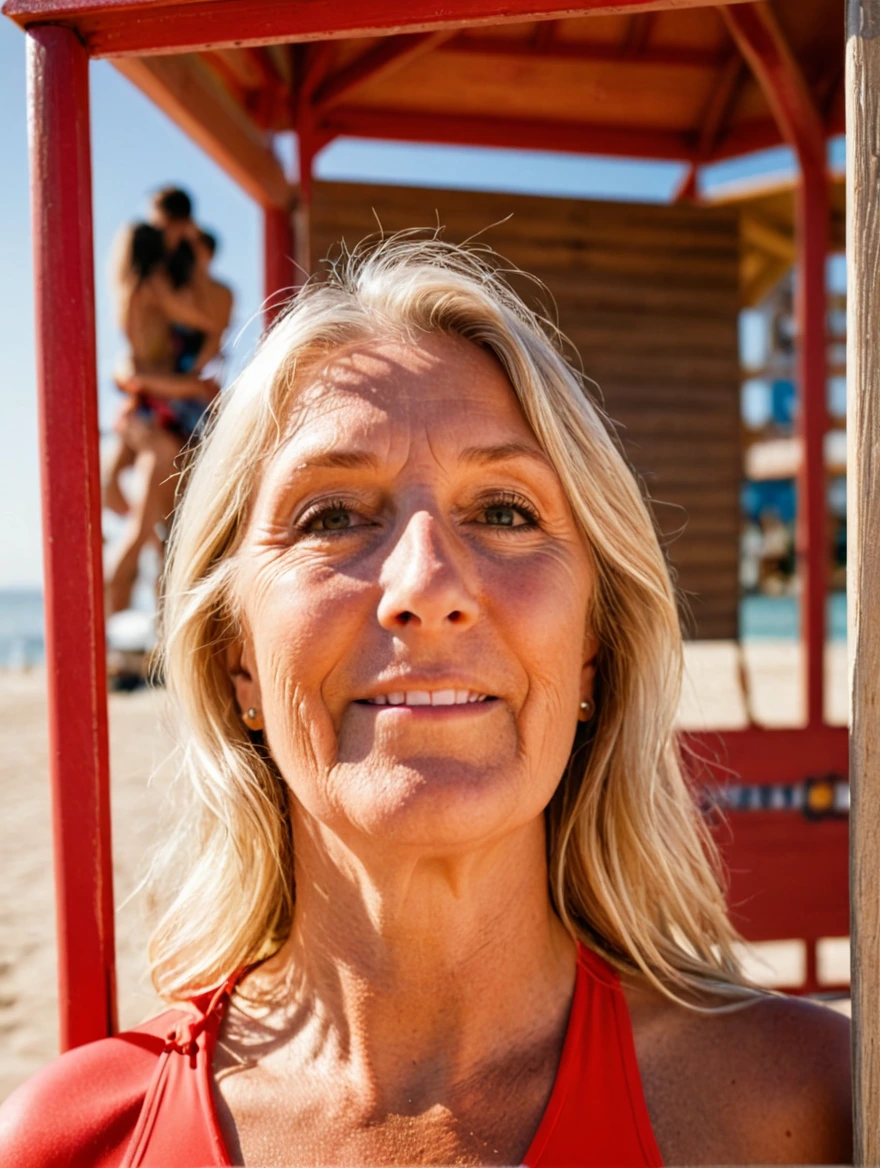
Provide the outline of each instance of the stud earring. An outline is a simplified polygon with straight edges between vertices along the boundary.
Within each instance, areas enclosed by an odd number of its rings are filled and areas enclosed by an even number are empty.
[[[578,720],[582,722],[586,722],[590,720],[595,710],[595,705],[590,699],[584,699],[579,704],[579,709]]]
[[[250,706],[242,716],[242,720],[249,730],[256,732],[263,730],[263,723],[258,711],[255,707]]]

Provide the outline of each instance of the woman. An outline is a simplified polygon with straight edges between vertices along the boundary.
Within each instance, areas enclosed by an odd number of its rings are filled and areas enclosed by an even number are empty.
[[[129,607],[142,547],[155,537],[157,526],[166,521],[174,505],[175,462],[187,439],[173,424],[173,409],[156,390],[154,398],[135,392],[116,420],[119,442],[110,466],[105,487],[105,503],[127,515],[127,523],[114,556],[107,583],[107,607],[111,614]],[[118,245],[117,274],[117,304],[119,323],[130,345],[125,377],[120,378],[120,388],[129,388],[132,377],[173,376],[177,355],[172,327],[175,322],[211,334],[215,324],[187,286],[180,271],[177,284],[168,269],[163,231],[149,224],[137,224],[127,230]],[[137,464],[143,483],[142,495],[130,505],[118,488],[118,476],[123,465]],[[182,381],[179,395],[189,398],[201,392],[194,377]]]
[[[682,777],[673,730],[682,662],[675,597],[647,508],[594,403],[532,314],[482,260],[438,241],[402,238],[348,261],[297,299],[225,401],[198,458],[174,531],[165,614],[167,679],[184,727],[184,762],[196,803],[165,852],[172,899],[152,939],[153,980],[174,1008],[136,1031],[62,1056],[6,1104],[6,1160],[30,1164],[599,1164],[843,1163],[850,1156],[847,1024],[823,1008],[751,991],[740,974],[709,841]]]

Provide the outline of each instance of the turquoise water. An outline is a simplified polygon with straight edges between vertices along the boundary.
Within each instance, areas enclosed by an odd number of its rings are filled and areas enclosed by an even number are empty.
[[[0,590],[0,667],[19,667],[41,663],[44,655],[42,596],[38,590]],[[780,639],[796,639],[798,634],[799,602],[793,597],[747,596],[740,603],[740,624],[743,640]],[[843,642],[846,638],[846,597],[844,593],[834,593],[828,599],[828,616],[830,639]]]
[[[800,603],[797,597],[746,596],[740,602],[740,628],[742,640],[798,639]],[[846,641],[847,616],[846,593],[836,592],[829,595],[826,613],[827,639],[833,641]]]
[[[22,667],[41,663],[44,656],[43,606],[41,592],[34,590],[0,590],[0,667]]]

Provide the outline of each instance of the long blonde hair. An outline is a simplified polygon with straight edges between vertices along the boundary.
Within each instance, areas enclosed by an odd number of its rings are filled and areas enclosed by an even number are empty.
[[[222,401],[193,467],[173,530],[163,602],[164,670],[174,709],[181,715],[182,777],[196,798],[159,861],[172,886],[151,942],[152,977],[160,994],[175,1000],[220,983],[237,969],[275,950],[288,935],[294,910],[293,853],[285,784],[259,740],[242,727],[223,653],[239,626],[235,584],[237,547],[262,465],[278,443],[309,362],[347,343],[373,336],[451,333],[491,350],[503,368],[536,437],[555,467],[594,561],[597,583],[588,623],[598,639],[597,676],[598,713],[587,731],[581,729],[546,815],[551,896],[568,931],[621,969],[640,970],[669,995],[690,997],[708,987],[739,994],[744,984],[736,956],[737,935],[728,920],[715,849],[682,773],[675,730],[682,674],[682,642],[676,596],[648,506],[583,378],[566,359],[559,334],[517,296],[498,266],[482,252],[407,233],[343,254],[324,279],[301,292],[265,337],[254,359]]]

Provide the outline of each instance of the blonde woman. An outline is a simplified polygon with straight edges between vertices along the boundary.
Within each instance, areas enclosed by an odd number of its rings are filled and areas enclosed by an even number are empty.
[[[153,979],[171,1009],[138,1029],[62,1056],[6,1104],[3,1162],[19,1165],[458,1164],[597,1165],[843,1163],[850,1157],[847,1024],[823,1008],[751,991],[740,974],[711,846],[682,776],[674,736],[682,653],[674,593],[647,508],[590,395],[535,317],[486,262],[447,244],[403,237],[356,256],[298,298],[222,405],[193,472],[174,531],[165,610],[166,676],[182,726],[183,769],[195,803],[165,855],[171,898],[152,940]]]

